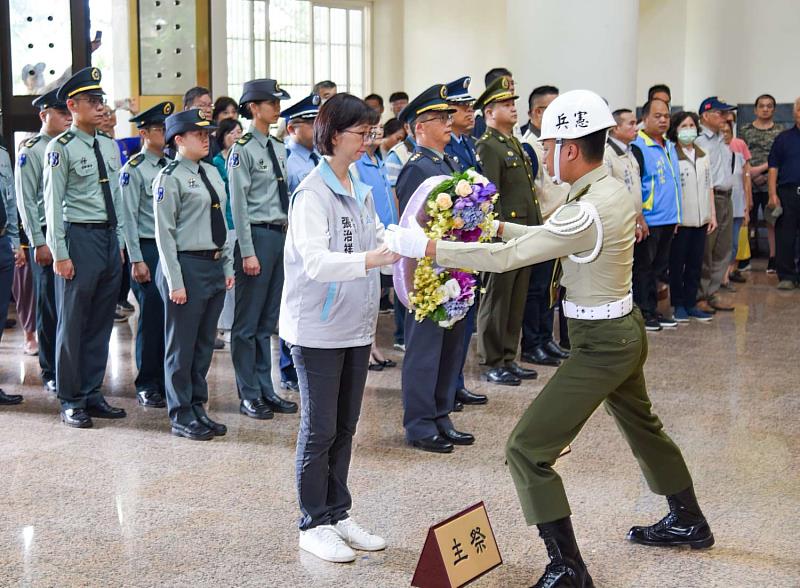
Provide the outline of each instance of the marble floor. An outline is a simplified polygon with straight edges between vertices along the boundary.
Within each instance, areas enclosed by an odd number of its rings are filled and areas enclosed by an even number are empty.
[[[293,465],[298,416],[277,415],[273,421],[255,421],[239,415],[229,352],[217,352],[210,375],[210,415],[227,424],[229,435],[204,444],[170,436],[165,410],[138,408],[132,386],[134,370],[131,330],[123,323],[114,328],[106,384],[107,396],[130,413],[124,421],[96,421],[94,430],[71,430],[60,424],[56,399],[39,387],[37,359],[22,356],[20,329],[6,330],[0,348],[0,381],[6,392],[25,394],[24,404],[0,409],[0,586],[119,586],[408,587],[429,526],[476,502],[485,501],[505,564],[474,583],[480,587],[515,587],[533,584],[547,557],[534,529],[526,528],[504,460],[503,443],[520,414],[554,371],[542,367],[539,379],[515,389],[491,388],[479,381],[476,362],[471,360],[467,384],[491,397],[486,407],[470,407],[454,417],[458,428],[477,434],[477,444],[443,457],[414,451],[403,444],[399,367],[370,374],[355,446],[350,480],[354,498],[353,517],[388,539],[386,552],[361,556],[353,565],[328,564],[298,550]],[[663,515],[665,502],[649,492],[630,452],[609,416],[598,410],[558,466],[572,504],[576,534],[598,588],[800,587],[800,367],[800,290],[780,293],[761,269],[732,298],[738,308],[713,320],[651,335],[647,375],[654,406],[683,451],[694,476],[697,493],[716,536],[716,547],[707,551],[662,550],[630,545],[623,539],[630,525],[653,522]],[[381,316],[378,341],[390,348],[391,316]],[[400,361],[402,355],[390,350],[388,356]]]

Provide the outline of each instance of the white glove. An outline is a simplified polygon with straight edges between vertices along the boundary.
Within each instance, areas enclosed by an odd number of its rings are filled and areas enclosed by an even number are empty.
[[[499,230],[500,225],[500,221],[496,219],[492,221],[492,228],[491,237],[496,237]]]
[[[421,227],[415,224],[408,228],[401,227],[397,225],[393,224],[387,227],[384,238],[385,245],[392,251],[405,257],[414,258],[424,258],[429,238],[425,234]]]

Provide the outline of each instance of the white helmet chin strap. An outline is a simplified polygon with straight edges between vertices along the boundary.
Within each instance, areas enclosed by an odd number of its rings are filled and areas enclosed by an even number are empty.
[[[554,155],[554,173],[551,178],[555,184],[561,184],[562,182],[560,175],[560,158],[561,148],[563,140],[561,139],[556,139],[556,145]]]

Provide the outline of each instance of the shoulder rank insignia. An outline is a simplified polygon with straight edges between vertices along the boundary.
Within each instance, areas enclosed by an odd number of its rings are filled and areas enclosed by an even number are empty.
[[[413,153],[409,159],[409,161],[415,161],[419,160],[422,156],[423,155],[419,152],[415,153]]]
[[[242,145],[246,145],[253,137],[252,133],[245,133],[238,141],[237,139],[237,144]]]
[[[98,135],[111,139],[111,136],[104,132],[100,130],[98,130],[96,131]]]
[[[41,135],[37,135],[25,141],[24,146],[28,148],[32,148],[34,146],[41,140],[42,136]]]
[[[145,156],[143,153],[139,153],[132,158],[128,162],[131,167],[136,167],[140,164],[145,160]]]
[[[165,175],[172,175],[172,174],[179,164],[179,161],[176,160],[171,162],[164,168],[162,173]]]
[[[69,142],[75,138],[75,134],[70,131],[67,131],[61,135],[58,139],[58,142],[64,145],[68,144]]]

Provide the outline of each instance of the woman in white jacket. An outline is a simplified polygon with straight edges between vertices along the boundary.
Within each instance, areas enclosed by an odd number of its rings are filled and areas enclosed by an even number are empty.
[[[697,308],[696,301],[702,268],[706,235],[716,230],[717,226],[709,157],[693,143],[698,134],[699,122],[697,114],[689,112],[679,112],[672,116],[670,128],[667,134],[669,139],[675,142],[678,156],[682,192],[681,213],[681,222],[678,226],[671,245],[669,267],[670,295],[675,321],[686,323],[691,319],[706,322],[711,320],[711,315]]]

